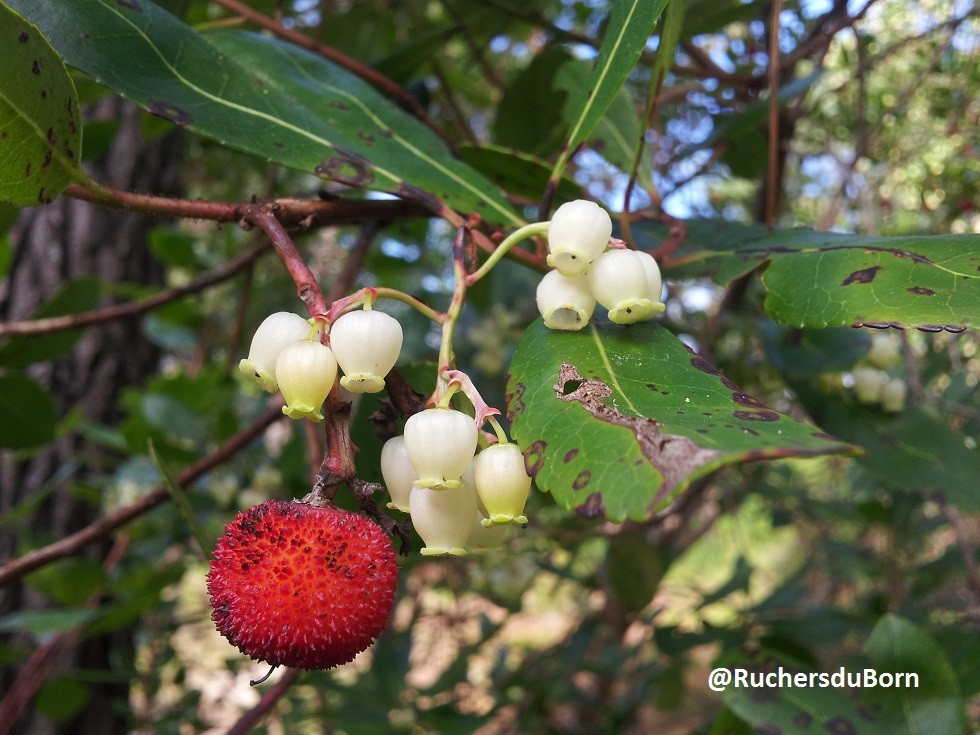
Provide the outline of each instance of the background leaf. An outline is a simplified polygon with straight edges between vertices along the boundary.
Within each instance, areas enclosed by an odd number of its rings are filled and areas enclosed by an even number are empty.
[[[62,61],[36,27],[0,2],[0,46],[4,54],[3,80],[0,88],[0,200],[20,205],[29,205],[50,202],[65,188],[78,171],[80,151],[80,120],[75,89]]]
[[[762,282],[766,289],[765,311],[777,321],[799,327],[849,326],[862,324],[908,326],[935,332],[944,328],[953,331],[980,326],[980,234],[892,237],[865,237],[800,229],[767,232],[765,228],[718,220],[688,220],[686,240],[663,269],[673,276],[686,277],[695,269],[725,284],[761,265],[765,266]],[[633,229],[643,249],[654,250],[668,235],[661,225],[642,223]]]
[[[468,212],[477,210],[490,222],[520,223],[520,219],[491,183],[453,158],[441,140],[428,128],[387,101],[363,81],[321,57],[281,41],[252,33],[226,31],[202,36],[149,0],[116,3],[109,0],[78,0],[69,4],[50,0],[13,0],[9,3],[40,25],[67,62],[161,117],[234,148],[341,184],[390,192],[421,200],[437,212],[442,205]]]
[[[39,445],[53,439],[58,416],[53,398],[34,381],[24,376],[15,374],[0,375],[0,447],[15,449],[22,449]]]
[[[730,462],[845,452],[850,448],[835,438],[769,408],[744,393],[704,359],[690,353],[676,337],[659,325],[648,322],[625,328],[605,323],[574,333],[548,330],[539,319],[527,330],[512,359],[506,403],[514,437],[524,451],[526,465],[541,490],[552,493],[559,505],[590,515],[604,514],[609,520],[644,519],[666,506],[696,478]]]
[[[578,112],[573,114],[568,137],[563,147],[562,155],[554,169],[555,174],[560,175],[568,159],[578,145],[589,137],[615,98],[636,63],[652,32],[657,20],[667,4],[668,0],[618,0],[612,9],[597,59],[588,83],[580,89],[576,97],[570,102],[569,109]]]

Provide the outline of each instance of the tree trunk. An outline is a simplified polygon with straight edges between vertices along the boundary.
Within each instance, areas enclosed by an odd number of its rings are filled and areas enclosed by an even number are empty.
[[[0,283],[0,318],[8,321],[26,318],[72,278],[91,274],[104,283],[129,282],[148,284],[161,282],[162,267],[151,258],[146,240],[152,223],[144,216],[101,208],[63,196],[50,205],[25,210],[11,232],[15,256],[7,279]],[[87,421],[114,424],[118,419],[117,399],[122,388],[139,384],[156,369],[157,351],[141,335],[138,320],[122,320],[87,328],[70,353],[52,362],[35,364],[27,372],[53,395],[62,418],[73,410]],[[20,543],[62,537],[91,522],[101,509],[72,492],[72,485],[108,469],[103,450],[72,431],[25,460],[9,452],[0,452],[0,515],[53,485],[54,489],[18,531]],[[93,179],[121,189],[175,194],[179,141],[173,135],[149,143],[139,134],[141,111],[117,99],[105,99],[91,111],[92,118],[118,118],[122,126],[107,153],[88,168]],[[126,684],[90,683],[90,697],[84,710],[71,722],[55,725],[30,708],[20,720],[15,732],[43,735],[58,733],[109,735],[126,732],[125,709],[129,689]],[[131,632],[125,630],[85,641],[57,665],[62,670],[70,667],[109,670],[111,653],[132,650]],[[0,613],[51,606],[42,595],[19,583],[0,590]],[[13,532],[0,534],[0,558],[8,559],[17,554],[18,539]],[[6,692],[17,673],[11,666],[0,670],[0,692]],[[103,559],[106,548],[92,547],[92,558]],[[30,644],[27,634],[13,637],[13,643]]]

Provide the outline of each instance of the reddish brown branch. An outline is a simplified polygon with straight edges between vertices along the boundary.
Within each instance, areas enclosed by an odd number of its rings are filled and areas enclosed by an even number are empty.
[[[248,267],[264,252],[268,249],[268,243],[263,242],[217,268],[213,271],[183,286],[166,290],[145,299],[114,305],[100,309],[61,316],[16,322],[0,323],[0,337],[21,336],[55,332],[84,327],[123,318],[134,317],[188,295],[196,293],[227,280],[243,269]]]
[[[31,571],[52,562],[78,553],[88,545],[101,539],[167,501],[171,497],[168,491],[162,484],[157,486],[145,496],[132,504],[122,507],[68,536],[10,561],[0,567],[0,586],[10,583]],[[186,487],[207,472],[229,460],[238,452],[261,435],[267,427],[282,417],[280,401],[271,406],[253,423],[233,436],[211,453],[185,468],[177,477],[178,486]]]
[[[304,671],[297,669],[287,669],[281,678],[263,694],[258,704],[243,714],[236,723],[229,728],[226,735],[244,735],[252,729],[278,702],[301,675]]]
[[[385,95],[393,99],[404,109],[414,115],[434,131],[453,149],[452,145],[430,119],[419,101],[393,80],[370,66],[348,56],[342,52],[297,30],[284,27],[281,23],[237,0],[214,0],[220,5],[279,37],[329,60],[364,80]]]
[[[325,225],[352,224],[377,220],[388,220],[432,216],[432,212],[416,203],[402,200],[357,200],[335,199],[330,200],[283,198],[270,201],[266,205],[285,227],[307,229]],[[162,197],[101,187],[102,194],[72,184],[64,191],[69,196],[112,208],[136,211],[152,215],[224,222],[240,222],[255,203],[235,203]]]
[[[316,279],[298,251],[292,239],[278,219],[268,208],[260,206],[252,206],[246,212],[243,220],[258,227],[269,237],[277,254],[289,272],[297,288],[297,294],[307,307],[311,316],[317,317],[326,313],[328,305]]]

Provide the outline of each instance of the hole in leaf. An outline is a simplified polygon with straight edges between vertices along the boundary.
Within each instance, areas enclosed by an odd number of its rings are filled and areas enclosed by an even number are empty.
[[[583,380],[567,380],[562,387],[562,395],[568,395],[572,393],[578,389],[582,384]]]

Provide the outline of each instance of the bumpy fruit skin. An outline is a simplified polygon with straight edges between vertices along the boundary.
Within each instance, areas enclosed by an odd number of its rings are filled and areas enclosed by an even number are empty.
[[[332,508],[319,508],[302,503],[270,500],[238,514],[218,541],[207,577],[207,587],[213,612],[211,617],[220,633],[246,655],[271,664],[304,669],[328,669],[348,662],[372,644],[385,627],[391,613],[397,581],[395,554],[391,541],[379,526],[364,516]]]

